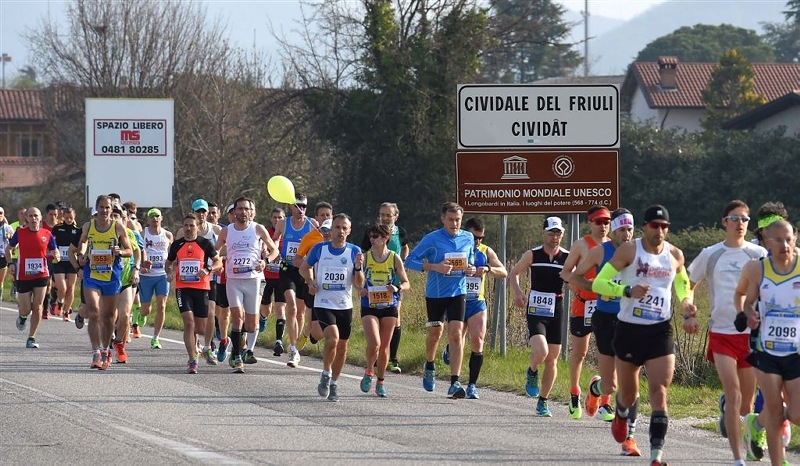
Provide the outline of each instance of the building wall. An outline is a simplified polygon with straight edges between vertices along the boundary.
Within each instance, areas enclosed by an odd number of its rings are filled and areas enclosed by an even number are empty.
[[[767,131],[776,129],[782,126],[786,127],[786,135],[791,136],[800,134],[800,106],[794,106],[780,113],[763,120],[758,123],[755,128],[758,131]]]

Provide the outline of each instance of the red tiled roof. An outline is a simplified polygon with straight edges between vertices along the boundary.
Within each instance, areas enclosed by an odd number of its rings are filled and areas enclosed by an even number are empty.
[[[46,119],[42,106],[42,91],[36,90],[0,89],[0,120],[42,120]]]
[[[705,88],[717,63],[677,62],[677,89],[662,90],[659,84],[659,66],[657,62],[634,62],[629,69],[622,91],[624,97],[629,103],[638,84],[651,108],[704,108],[700,94]],[[754,63],[755,91],[770,101],[774,100],[800,88],[800,63]]]

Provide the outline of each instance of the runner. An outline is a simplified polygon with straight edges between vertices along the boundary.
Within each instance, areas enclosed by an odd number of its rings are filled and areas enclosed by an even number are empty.
[[[273,355],[277,357],[281,356],[285,351],[282,340],[286,325],[286,300],[283,288],[281,287],[280,278],[281,259],[279,255],[277,258],[269,263],[264,271],[264,277],[266,281],[266,285],[262,297],[260,309],[259,326],[259,333],[265,332],[267,324],[267,318],[271,315],[274,309],[276,319],[275,332],[275,341],[273,349]],[[286,218],[284,210],[280,208],[273,208],[270,214],[271,226],[266,229],[271,237],[275,232],[275,227],[278,223]],[[280,242],[277,248],[282,249]]]
[[[698,325],[682,251],[665,240],[669,224],[668,210],[660,205],[652,205],[645,212],[643,237],[621,245],[599,273],[593,283],[592,289],[597,293],[612,297],[622,297],[614,341],[615,363],[619,386],[616,397],[616,411],[611,429],[616,442],[623,443],[628,435],[628,419],[630,408],[638,401],[640,368],[644,366],[647,371],[651,411],[650,428],[650,459],[653,466],[666,464],[663,460],[663,449],[668,426],[667,393],[674,371],[675,358],[672,331],[671,287],[674,288],[683,308],[684,330],[688,333],[697,333]],[[618,272],[621,284],[613,281]]]
[[[180,237],[170,247],[165,265],[167,280],[171,282],[175,280],[176,298],[184,325],[183,338],[189,358],[186,373],[196,374],[198,369],[197,333],[206,333],[206,321],[208,317],[209,295],[212,273],[221,269],[221,263],[214,245],[209,239],[198,235],[198,216],[189,213],[184,219]],[[211,351],[208,345],[202,352]],[[192,207],[198,207],[197,202]]]
[[[50,277],[44,299],[42,311],[42,319],[48,319],[50,315],[60,315],[57,308],[56,300],[57,294],[54,285],[54,263],[47,260],[47,265]],[[40,227],[51,232],[56,225],[60,222],[60,209],[56,203],[50,203],[45,208],[45,214]]]
[[[42,218],[39,209],[34,206],[26,210],[27,223],[25,228],[20,228],[13,234],[5,248],[5,255],[10,257],[11,249],[18,246],[18,264],[11,264],[11,273],[16,277],[18,298],[18,315],[16,325],[19,332],[24,329],[28,316],[32,316],[25,348],[40,348],[34,339],[41,319],[44,298],[47,286],[50,281],[50,276],[46,263],[51,260],[60,261],[60,254],[54,238],[51,232],[42,227]]]
[[[151,349],[162,349],[159,337],[164,325],[167,297],[169,293],[169,285],[164,268],[164,262],[170,246],[173,241],[173,234],[162,227],[162,212],[157,208],[151,208],[147,213],[148,225],[144,230],[145,253],[142,265],[140,282],[139,286],[141,303],[140,318],[134,323],[133,330],[135,339],[140,332],[140,328],[144,326],[152,309],[151,303],[154,292],[156,296],[156,314],[153,325],[153,335],[150,343]]]
[[[593,376],[588,387],[585,405],[587,414],[592,418],[598,411],[600,406],[607,403],[610,396],[617,388],[613,342],[619,309],[620,299],[601,295],[597,301],[597,308],[591,317],[591,324],[598,352],[599,375]],[[583,290],[588,291],[592,289],[592,283],[585,278],[592,269],[598,273],[611,258],[619,246],[632,240],[634,232],[634,218],[628,209],[620,208],[611,212],[611,241],[604,242],[600,247],[591,249],[573,272],[564,277],[569,284]],[[627,438],[621,444],[622,456],[642,456],[634,437],[638,415],[638,393],[637,400],[629,409]]]
[[[93,351],[91,367],[106,370],[112,362],[111,350],[107,346],[112,339],[117,303],[121,286],[121,257],[132,257],[133,251],[124,226],[111,218],[112,205],[110,196],[101,195],[97,197],[95,205],[97,212],[96,217],[83,225],[78,247],[70,246],[70,259],[74,260],[74,253],[78,251],[77,262],[72,265],[84,268],[83,286],[86,304],[84,310],[88,323],[88,332]]]
[[[349,338],[351,333],[353,302],[353,286],[360,289],[364,284],[364,259],[359,247],[346,242],[351,230],[351,219],[345,214],[341,213],[334,216],[331,241],[320,243],[314,246],[300,267],[299,273],[308,284],[309,291],[314,297],[314,310],[324,331],[325,341],[323,352],[323,368],[318,386],[318,394],[333,402],[338,402],[337,381],[346,359]]]
[[[297,249],[297,253],[294,258],[293,264],[297,267],[301,265],[313,246],[323,241],[329,241],[331,238],[333,211],[332,205],[326,202],[319,202],[315,207],[315,212],[314,221],[320,226],[317,228],[313,228],[308,233],[304,235]],[[301,331],[301,335],[298,339],[298,350],[302,350],[305,345],[307,340],[314,344],[325,337],[324,336],[322,329],[313,313],[314,301],[315,297],[308,293],[304,293],[303,300],[306,310],[306,327]]]
[[[18,220],[10,224],[13,233],[19,228],[23,227],[27,224],[26,209],[21,207],[17,212],[18,216]],[[16,279],[14,273],[12,273],[12,287],[10,295],[12,299],[16,299],[17,297]],[[11,249],[10,262],[8,263],[17,263],[18,257],[18,248],[15,247]]]
[[[592,317],[597,305],[598,295],[574,286],[570,286],[575,295],[571,307],[569,326],[569,349],[570,402],[567,407],[571,418],[580,419],[582,415],[581,403],[580,378],[583,362],[588,351],[590,338],[592,331]],[[609,209],[596,205],[589,208],[587,212],[590,234],[574,242],[570,247],[570,253],[561,273],[562,278],[566,278],[583,259],[588,256],[590,250],[609,240],[608,236],[611,220]],[[609,405],[610,396],[605,396],[601,403],[600,409],[596,413],[597,418],[609,422],[613,419],[613,413]],[[595,277],[595,268],[590,268],[585,277],[590,280]]]
[[[529,341],[531,349],[526,377],[526,393],[532,397],[538,397],[536,411],[540,417],[552,417],[552,413],[548,406],[548,398],[557,374],[556,360],[560,352],[562,341],[561,330],[563,315],[563,280],[559,275],[569,255],[569,251],[560,246],[564,231],[561,219],[557,217],[547,217],[544,222],[543,229],[544,244],[525,252],[510,272],[511,283],[514,291],[516,305],[526,310]],[[530,290],[527,297],[520,286],[519,276],[529,269],[530,283]],[[543,363],[544,367],[540,386],[539,365]]]
[[[396,327],[398,312],[397,305],[400,292],[409,290],[410,286],[402,259],[393,251],[389,249],[387,244],[393,232],[386,224],[375,224],[366,231],[373,245],[365,253],[365,285],[360,289],[361,303],[361,319],[366,341],[366,359],[365,372],[360,385],[362,392],[367,393],[371,390],[372,380],[375,375],[373,368],[377,360],[377,379],[375,391],[379,397],[386,397],[387,393],[384,384],[385,374],[389,360],[389,345]]]
[[[6,275],[7,275],[10,256],[6,254],[6,248],[10,239],[14,233],[14,229],[9,224],[5,216],[5,209],[0,206],[0,302],[4,300],[4,284]]]
[[[767,256],[763,247],[745,241],[750,213],[748,205],[740,200],[733,200],[724,208],[721,223],[725,230],[725,240],[703,249],[688,269],[692,291],[702,280],[707,280],[711,299],[711,312],[709,320],[709,334],[707,359],[715,365],[724,391],[724,410],[720,414],[719,427],[723,437],[727,437],[736,465],[745,465],[742,456],[742,442],[740,416],[745,416],[751,412],[755,390],[755,371],[746,359],[750,352],[748,331],[741,333],[735,328],[734,323],[737,312],[731,297],[735,292],[744,265],[751,260]]]
[[[423,386],[426,391],[434,392],[436,374],[434,360],[443,330],[443,322],[446,314],[448,319],[448,340],[451,353],[450,363],[451,377],[447,397],[457,399],[464,398],[466,393],[459,380],[463,356],[463,337],[466,303],[466,277],[475,275],[474,256],[474,239],[471,233],[460,229],[463,216],[463,208],[456,203],[448,202],[443,205],[441,211],[442,228],[427,234],[411,252],[406,261],[407,269],[428,272],[426,280],[426,303],[428,335],[426,341],[426,360],[423,370]]]
[[[77,279],[77,269],[72,266],[69,255],[69,249],[70,245],[78,246],[82,228],[75,222],[75,209],[70,205],[63,208],[63,221],[54,227],[52,232],[60,252],[60,261],[53,266],[54,280],[57,291],[57,309],[65,322],[69,322],[72,311],[72,304],[74,300],[74,292]]]
[[[217,275],[217,305],[216,316],[218,321],[216,330],[220,344],[217,353],[217,362],[223,362],[229,357],[232,346],[227,336],[229,331],[230,313],[229,304],[227,296],[227,277],[225,273],[226,265],[227,248],[217,248],[223,263],[223,267]],[[226,217],[229,221],[224,227],[232,223],[231,221],[235,219],[235,206],[232,204],[227,207]],[[235,361],[231,358],[230,361]]]
[[[226,274],[227,280],[227,295],[230,306],[232,352],[230,358],[233,362],[233,370],[238,373],[244,373],[242,353],[242,328],[248,332],[247,350],[244,356],[251,364],[257,362],[252,351],[257,333],[256,321],[261,283],[261,277],[267,262],[277,257],[278,251],[266,230],[263,226],[253,221],[255,214],[255,204],[253,200],[245,197],[241,197],[235,201],[235,221],[222,230],[217,242],[217,251],[227,246]]]
[[[142,260],[142,251],[144,244],[142,239],[138,232],[127,226],[125,230],[133,252],[131,257],[122,258],[120,278],[121,287],[117,304],[117,311],[115,321],[115,335],[112,346],[116,355],[117,363],[127,363],[128,357],[125,347],[130,331],[131,310],[136,292],[136,286],[140,281],[139,272]],[[112,207],[112,219],[116,222],[123,225],[129,225],[127,218],[127,210],[115,203]]]

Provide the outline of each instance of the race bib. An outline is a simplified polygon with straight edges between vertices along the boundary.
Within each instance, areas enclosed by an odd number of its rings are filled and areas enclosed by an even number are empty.
[[[149,255],[148,257],[151,262],[151,269],[162,269],[164,268],[165,262],[163,255],[157,254],[153,254],[155,255]]]
[[[90,252],[90,269],[99,272],[107,272],[112,269],[113,257],[111,249],[92,249]]]
[[[25,260],[25,275],[38,275],[44,273],[45,267],[44,259],[40,258],[30,258]]]
[[[287,242],[287,250],[286,248],[287,254],[285,260],[287,263],[292,264],[295,256],[296,256],[299,248],[300,242],[293,242],[289,241],[291,242]]]
[[[592,317],[595,312],[597,308],[597,300],[587,300],[584,304],[584,325],[591,328]]]
[[[556,295],[555,293],[548,293],[531,290],[529,294],[528,306],[527,310],[528,314],[538,317],[554,317],[555,313]]]
[[[764,349],[775,355],[785,355],[797,353],[800,345],[800,316],[790,312],[771,311],[764,314],[762,325],[761,337]]]
[[[69,248],[69,246],[58,246],[58,248],[60,256],[60,261],[63,262],[68,262],[69,260],[68,254]]]
[[[388,289],[386,285],[381,286],[368,286],[367,290],[368,292],[368,298],[369,306],[375,308],[387,308],[393,301],[393,292]]]
[[[178,272],[180,280],[184,282],[197,282],[201,280],[198,274],[201,267],[201,261],[195,259],[187,260],[181,260],[179,263],[179,270]]]
[[[661,321],[665,320],[665,315],[669,301],[665,293],[670,291],[662,288],[651,287],[647,295],[635,301],[632,314],[634,318],[647,321]]]
[[[445,259],[451,264],[452,268],[449,275],[454,276],[464,276],[467,268],[467,254],[464,252],[455,252],[453,253],[445,253]]]
[[[248,256],[244,257],[237,257],[229,258],[228,261],[230,261],[232,267],[231,268],[233,274],[249,274],[254,270],[254,266],[252,262],[252,258]]]
[[[347,276],[347,268],[331,267],[326,267],[322,270],[321,277],[321,289],[325,290],[336,291],[345,289],[345,283]]]
[[[280,260],[279,258],[272,262],[267,263],[266,269],[268,272],[279,273],[281,267]]]
[[[466,277],[466,299],[471,300],[477,300],[480,294],[482,278],[476,277]]]

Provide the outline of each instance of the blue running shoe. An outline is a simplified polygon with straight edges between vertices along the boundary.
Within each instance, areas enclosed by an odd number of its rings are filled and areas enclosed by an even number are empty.
[[[422,379],[424,389],[429,392],[434,392],[436,384],[435,379],[436,374],[435,369],[429,370],[424,368],[423,373],[423,381]]]
[[[466,398],[469,399],[479,399],[479,394],[477,388],[475,384],[468,384],[466,391]]]
[[[450,363],[449,344],[447,344],[444,349],[442,353],[442,359],[444,363],[444,364],[449,365]]]
[[[539,398],[537,405],[537,415],[541,417],[552,417],[552,412],[549,410],[547,400]]]
[[[464,389],[458,381],[454,381],[451,385],[448,390],[447,398],[456,399],[461,399],[465,398],[466,393]]]
[[[365,372],[365,373],[360,383],[360,388],[362,392],[367,393],[371,390],[373,373],[372,374]]]
[[[719,397],[719,410],[720,414],[718,423],[719,431],[723,438],[727,438],[727,430],[725,424],[725,406],[726,398],[723,392]]]
[[[267,326],[267,318],[260,316],[259,319],[259,327],[258,332],[261,333],[265,331]]]
[[[227,357],[228,357],[230,344],[231,342],[227,338],[225,343],[220,342],[219,347],[217,351],[217,362],[224,362]]]
[[[764,404],[764,400],[762,392],[760,388],[760,386],[757,390],[756,396],[754,402],[754,407],[753,412],[755,413],[759,413],[762,411]]]
[[[525,389],[528,396],[533,397],[538,397],[540,392],[539,379],[538,375],[538,371],[534,373],[529,367],[527,370],[526,385]]]

